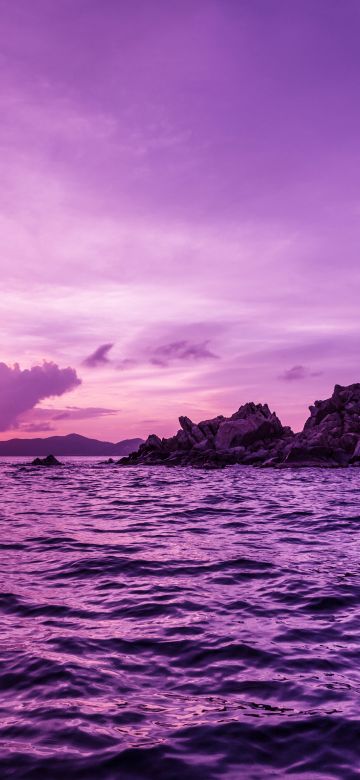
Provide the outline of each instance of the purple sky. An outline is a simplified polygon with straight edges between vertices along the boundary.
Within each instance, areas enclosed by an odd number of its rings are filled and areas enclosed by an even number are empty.
[[[358,0],[61,0],[0,0],[1,23],[0,76],[1,85],[0,164],[1,295],[0,436],[78,432],[114,440],[155,431],[168,435],[176,429],[178,413],[197,419],[233,411],[246,400],[267,401],[284,422],[300,428],[306,416],[308,402],[331,394],[333,384],[360,381],[359,355],[360,77],[360,4]]]

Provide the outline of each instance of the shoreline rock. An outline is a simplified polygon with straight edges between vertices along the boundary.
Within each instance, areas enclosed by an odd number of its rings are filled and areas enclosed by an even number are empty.
[[[51,454],[50,454],[44,458],[40,458],[38,457],[33,460],[31,464],[31,465],[36,466],[41,466],[45,467],[58,466],[63,465]]]
[[[217,469],[236,464],[281,468],[299,468],[310,467],[335,468],[360,465],[360,382],[346,387],[336,384],[331,398],[316,402],[310,408],[310,415],[301,432],[296,434],[288,427],[282,425],[275,412],[271,412],[267,404],[257,404],[250,402],[243,405],[230,417],[218,416],[212,419],[194,423],[187,417],[179,417],[180,429],[173,437],[160,439],[156,434],[151,434],[138,450],[117,461],[122,466],[136,465],[192,466],[196,468]]]

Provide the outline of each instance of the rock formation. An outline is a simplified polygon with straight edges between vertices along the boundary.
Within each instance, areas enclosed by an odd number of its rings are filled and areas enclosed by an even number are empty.
[[[331,398],[323,401],[315,401],[314,405],[309,407],[310,415],[304,426],[303,431],[295,436],[292,445],[283,462],[282,466],[319,466],[334,467],[360,464],[360,383],[344,387],[336,384]]]
[[[360,383],[344,387],[336,385],[330,399],[315,402],[310,408],[310,415],[301,433],[294,434],[289,427],[283,427],[278,417],[270,411],[267,405],[247,403],[229,418],[221,416],[195,424],[187,417],[179,417],[181,428],[174,437],[161,439],[153,433],[137,451],[118,461],[123,465],[149,464],[180,465],[208,468],[221,468],[228,465],[239,464],[281,468],[296,467],[339,467],[351,465],[360,465]]]
[[[283,427],[276,414],[271,412],[267,405],[248,403],[239,408],[237,412],[228,418],[221,416],[195,424],[187,417],[179,417],[181,428],[175,436],[168,439],[161,439],[152,433],[138,451],[119,461],[123,465],[141,464],[189,465],[210,468],[219,468],[236,463],[251,464],[258,464],[273,458],[284,458],[293,440],[294,435],[289,427]]]
[[[47,467],[63,465],[51,454],[42,459],[38,457],[33,460],[31,465],[36,466],[43,466]]]

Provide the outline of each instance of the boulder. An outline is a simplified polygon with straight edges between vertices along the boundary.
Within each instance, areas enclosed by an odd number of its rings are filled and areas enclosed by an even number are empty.
[[[142,448],[147,449],[160,450],[162,446],[162,442],[160,438],[156,435],[155,434],[151,434],[143,445],[141,445],[140,449]]]
[[[267,405],[248,403],[241,407],[231,418],[220,423],[215,439],[215,446],[217,450],[222,451],[230,449],[240,446],[245,446],[264,439],[269,439],[281,435],[283,428],[275,413],[271,413]]]

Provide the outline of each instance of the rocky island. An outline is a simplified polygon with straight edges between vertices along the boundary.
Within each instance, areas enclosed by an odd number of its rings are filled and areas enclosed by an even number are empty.
[[[360,464],[360,382],[347,386],[336,385],[330,399],[316,402],[310,408],[310,415],[301,432],[295,434],[288,426],[283,426],[275,412],[271,412],[267,404],[246,403],[230,417],[219,416],[196,424],[187,417],[179,417],[181,427],[175,436],[161,439],[153,433],[136,451],[118,461],[122,465],[144,465],[189,466],[211,469],[236,464],[283,468],[292,467],[342,467]]]

